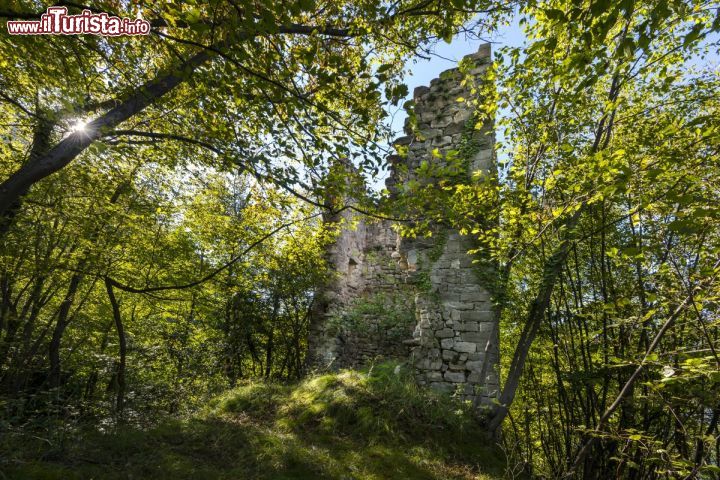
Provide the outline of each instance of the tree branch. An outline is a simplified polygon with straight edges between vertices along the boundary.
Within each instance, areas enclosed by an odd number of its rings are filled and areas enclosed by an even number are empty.
[[[606,410],[598,422],[593,432],[594,435],[587,440],[578,453],[573,463],[572,467],[565,476],[567,478],[574,478],[578,468],[590,451],[591,447],[594,445],[608,420],[631,390],[634,384],[643,370],[650,356],[658,345],[667,331],[675,322],[679,316],[692,301],[694,292],[699,292],[702,286],[698,285],[684,299],[681,303],[666,320],[653,339],[652,343],[648,347],[637,367],[622,388],[613,402]],[[713,270],[717,271],[720,266],[720,259],[714,265]],[[706,284],[711,284],[715,276],[707,278]]]
[[[181,290],[191,288],[197,286],[210,280],[242,259],[248,253],[263,242],[283,229],[303,221],[309,220],[318,216],[319,212],[302,219],[283,224],[264,235],[246,247],[242,252],[220,267],[198,280],[184,284],[149,287],[138,288],[123,284],[109,276],[105,278],[111,285],[121,290],[132,293],[140,293],[144,294],[161,291],[174,290]]]
[[[218,148],[206,142],[176,134],[153,132],[147,132],[135,130],[113,130],[103,135],[103,137],[132,136],[144,137],[161,140],[174,140],[203,147],[219,155],[223,155],[225,153]]]
[[[110,129],[142,111],[158,99],[174,89],[189,77],[199,67],[215,56],[207,50],[203,50],[169,71],[164,72],[135,90],[129,97],[107,112],[89,123],[83,131],[74,133],[62,140],[43,155],[23,166],[0,185],[0,215],[4,214],[29,188],[33,184],[63,168],[95,141],[102,136]]]

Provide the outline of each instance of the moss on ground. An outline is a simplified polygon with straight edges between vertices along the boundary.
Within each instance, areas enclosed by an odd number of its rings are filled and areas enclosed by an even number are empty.
[[[204,412],[186,420],[169,420],[150,430],[123,428],[110,433],[83,432],[60,449],[39,441],[34,444],[30,436],[17,442],[1,442],[0,478],[25,479],[208,479],[486,479],[499,478],[502,467],[501,455],[482,435],[468,407],[449,398],[418,389],[408,374],[392,363],[384,363],[364,372],[351,371],[315,376],[294,385],[267,383],[247,383],[214,400]]]

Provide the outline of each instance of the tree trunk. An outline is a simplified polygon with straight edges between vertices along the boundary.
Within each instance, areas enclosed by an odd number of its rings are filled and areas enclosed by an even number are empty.
[[[46,118],[44,113],[38,107],[36,110],[38,121],[34,129],[30,153],[29,160],[21,169],[36,162],[49,150],[52,131],[55,125],[53,121]],[[19,190],[19,194],[13,200],[0,200],[0,240],[6,234],[12,225],[14,219],[22,206],[22,197],[27,193],[29,186]],[[0,187],[0,193],[4,190]]]
[[[82,273],[75,273],[72,277],[66,294],[58,313],[58,317],[49,347],[50,370],[48,378],[48,383],[51,388],[56,388],[60,386],[61,380],[61,365],[60,350],[62,337],[69,323],[69,313],[74,301],[75,295],[84,276]]]
[[[125,379],[126,363],[127,347],[125,334],[118,302],[117,302],[110,279],[106,277],[105,284],[109,300],[112,308],[113,316],[118,336],[119,344],[119,361],[116,376],[117,385],[116,408],[116,412],[118,419],[122,419],[124,404],[125,389],[126,387]]]
[[[135,90],[128,98],[103,115],[88,123],[84,131],[71,134],[60,142],[19,169],[0,185],[0,218],[12,217],[12,211],[17,209],[22,198],[33,184],[63,168],[105,133],[124,121],[139,113],[158,99],[175,88],[188,78],[196,68],[208,61],[214,55],[208,50],[204,50],[176,66],[168,72],[164,72]],[[0,237],[4,234],[3,228],[7,230],[7,220],[3,220],[0,230]]]
[[[517,346],[515,350],[507,378],[498,403],[488,423],[489,432],[496,433],[507,414],[514,399],[529,351],[539,329],[549,305],[553,290],[569,252],[571,234],[575,228],[584,209],[584,204],[568,219],[564,226],[564,237],[554,252],[547,260],[543,269],[543,279],[537,294],[533,301],[524,326]]]

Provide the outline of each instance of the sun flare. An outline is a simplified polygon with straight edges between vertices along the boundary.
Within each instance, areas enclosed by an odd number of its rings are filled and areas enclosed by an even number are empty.
[[[86,132],[87,128],[87,122],[83,120],[78,120],[73,124],[71,125],[70,130],[71,133],[79,133]]]

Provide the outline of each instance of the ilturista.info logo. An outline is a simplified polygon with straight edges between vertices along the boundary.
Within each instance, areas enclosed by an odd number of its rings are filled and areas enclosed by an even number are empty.
[[[106,36],[139,35],[148,35],[152,26],[148,21],[141,19],[132,19],[113,16],[106,13],[95,13],[86,9],[76,15],[69,15],[66,7],[49,7],[45,13],[41,15],[39,20],[13,20],[7,22],[8,33],[12,35],[77,35],[86,34]]]

